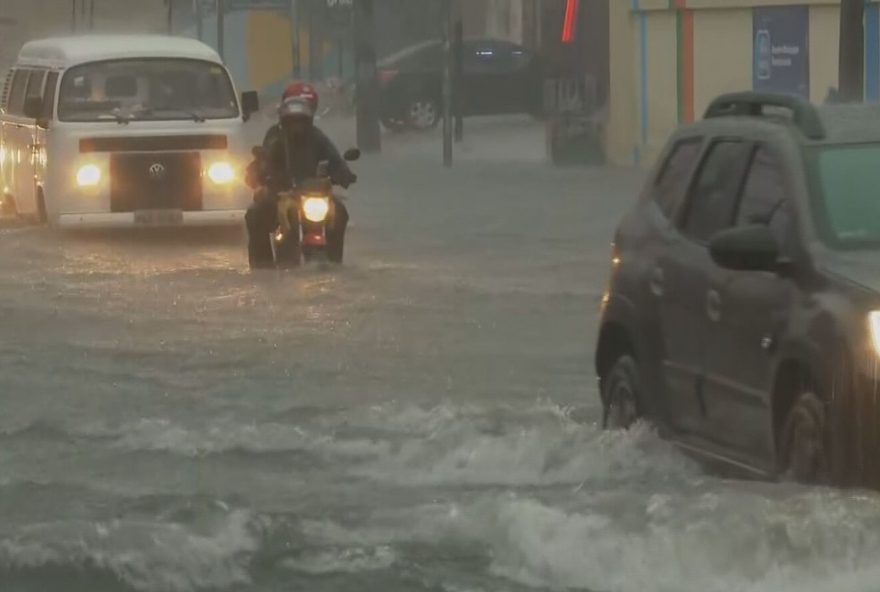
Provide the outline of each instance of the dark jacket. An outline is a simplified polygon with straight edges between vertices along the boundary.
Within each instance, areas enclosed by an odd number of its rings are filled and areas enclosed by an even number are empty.
[[[328,172],[334,184],[347,188],[351,184],[357,179],[330,139],[319,129],[313,126],[305,136],[305,140],[290,138],[286,141],[281,126],[277,124],[268,129],[263,142],[264,156],[263,162],[253,162],[248,171],[248,184],[252,186],[265,185],[273,192],[285,190],[315,176],[320,161],[328,161]]]

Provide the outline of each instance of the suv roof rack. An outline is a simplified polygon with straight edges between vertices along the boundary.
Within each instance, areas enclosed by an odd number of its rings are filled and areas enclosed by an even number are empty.
[[[764,110],[766,107],[787,109],[792,112],[792,120],[801,132],[809,139],[820,140],[826,138],[826,131],[822,123],[817,110],[809,101],[796,97],[782,94],[747,92],[740,92],[721,95],[710,104],[704,116],[705,119],[734,116],[761,117],[765,116]]]

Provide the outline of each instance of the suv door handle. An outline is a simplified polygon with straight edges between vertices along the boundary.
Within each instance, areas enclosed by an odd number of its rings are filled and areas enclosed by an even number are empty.
[[[707,315],[711,321],[716,322],[720,321],[722,316],[722,302],[720,294],[715,290],[709,290],[707,294],[707,300],[706,304],[707,308]]]
[[[665,278],[663,269],[659,266],[655,266],[650,273],[649,285],[651,291],[655,296],[660,297],[664,295],[665,289]]]

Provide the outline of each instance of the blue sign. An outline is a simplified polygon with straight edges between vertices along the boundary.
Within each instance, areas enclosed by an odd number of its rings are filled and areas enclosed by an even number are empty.
[[[753,12],[754,53],[753,74],[753,87],[755,91],[777,92],[809,98],[809,10],[807,6],[775,6],[773,7],[754,7]]]

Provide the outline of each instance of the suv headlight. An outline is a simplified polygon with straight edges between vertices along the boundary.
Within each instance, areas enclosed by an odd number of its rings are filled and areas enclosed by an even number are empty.
[[[872,311],[869,315],[869,326],[873,348],[879,357],[880,355],[880,310],[876,311]]]

